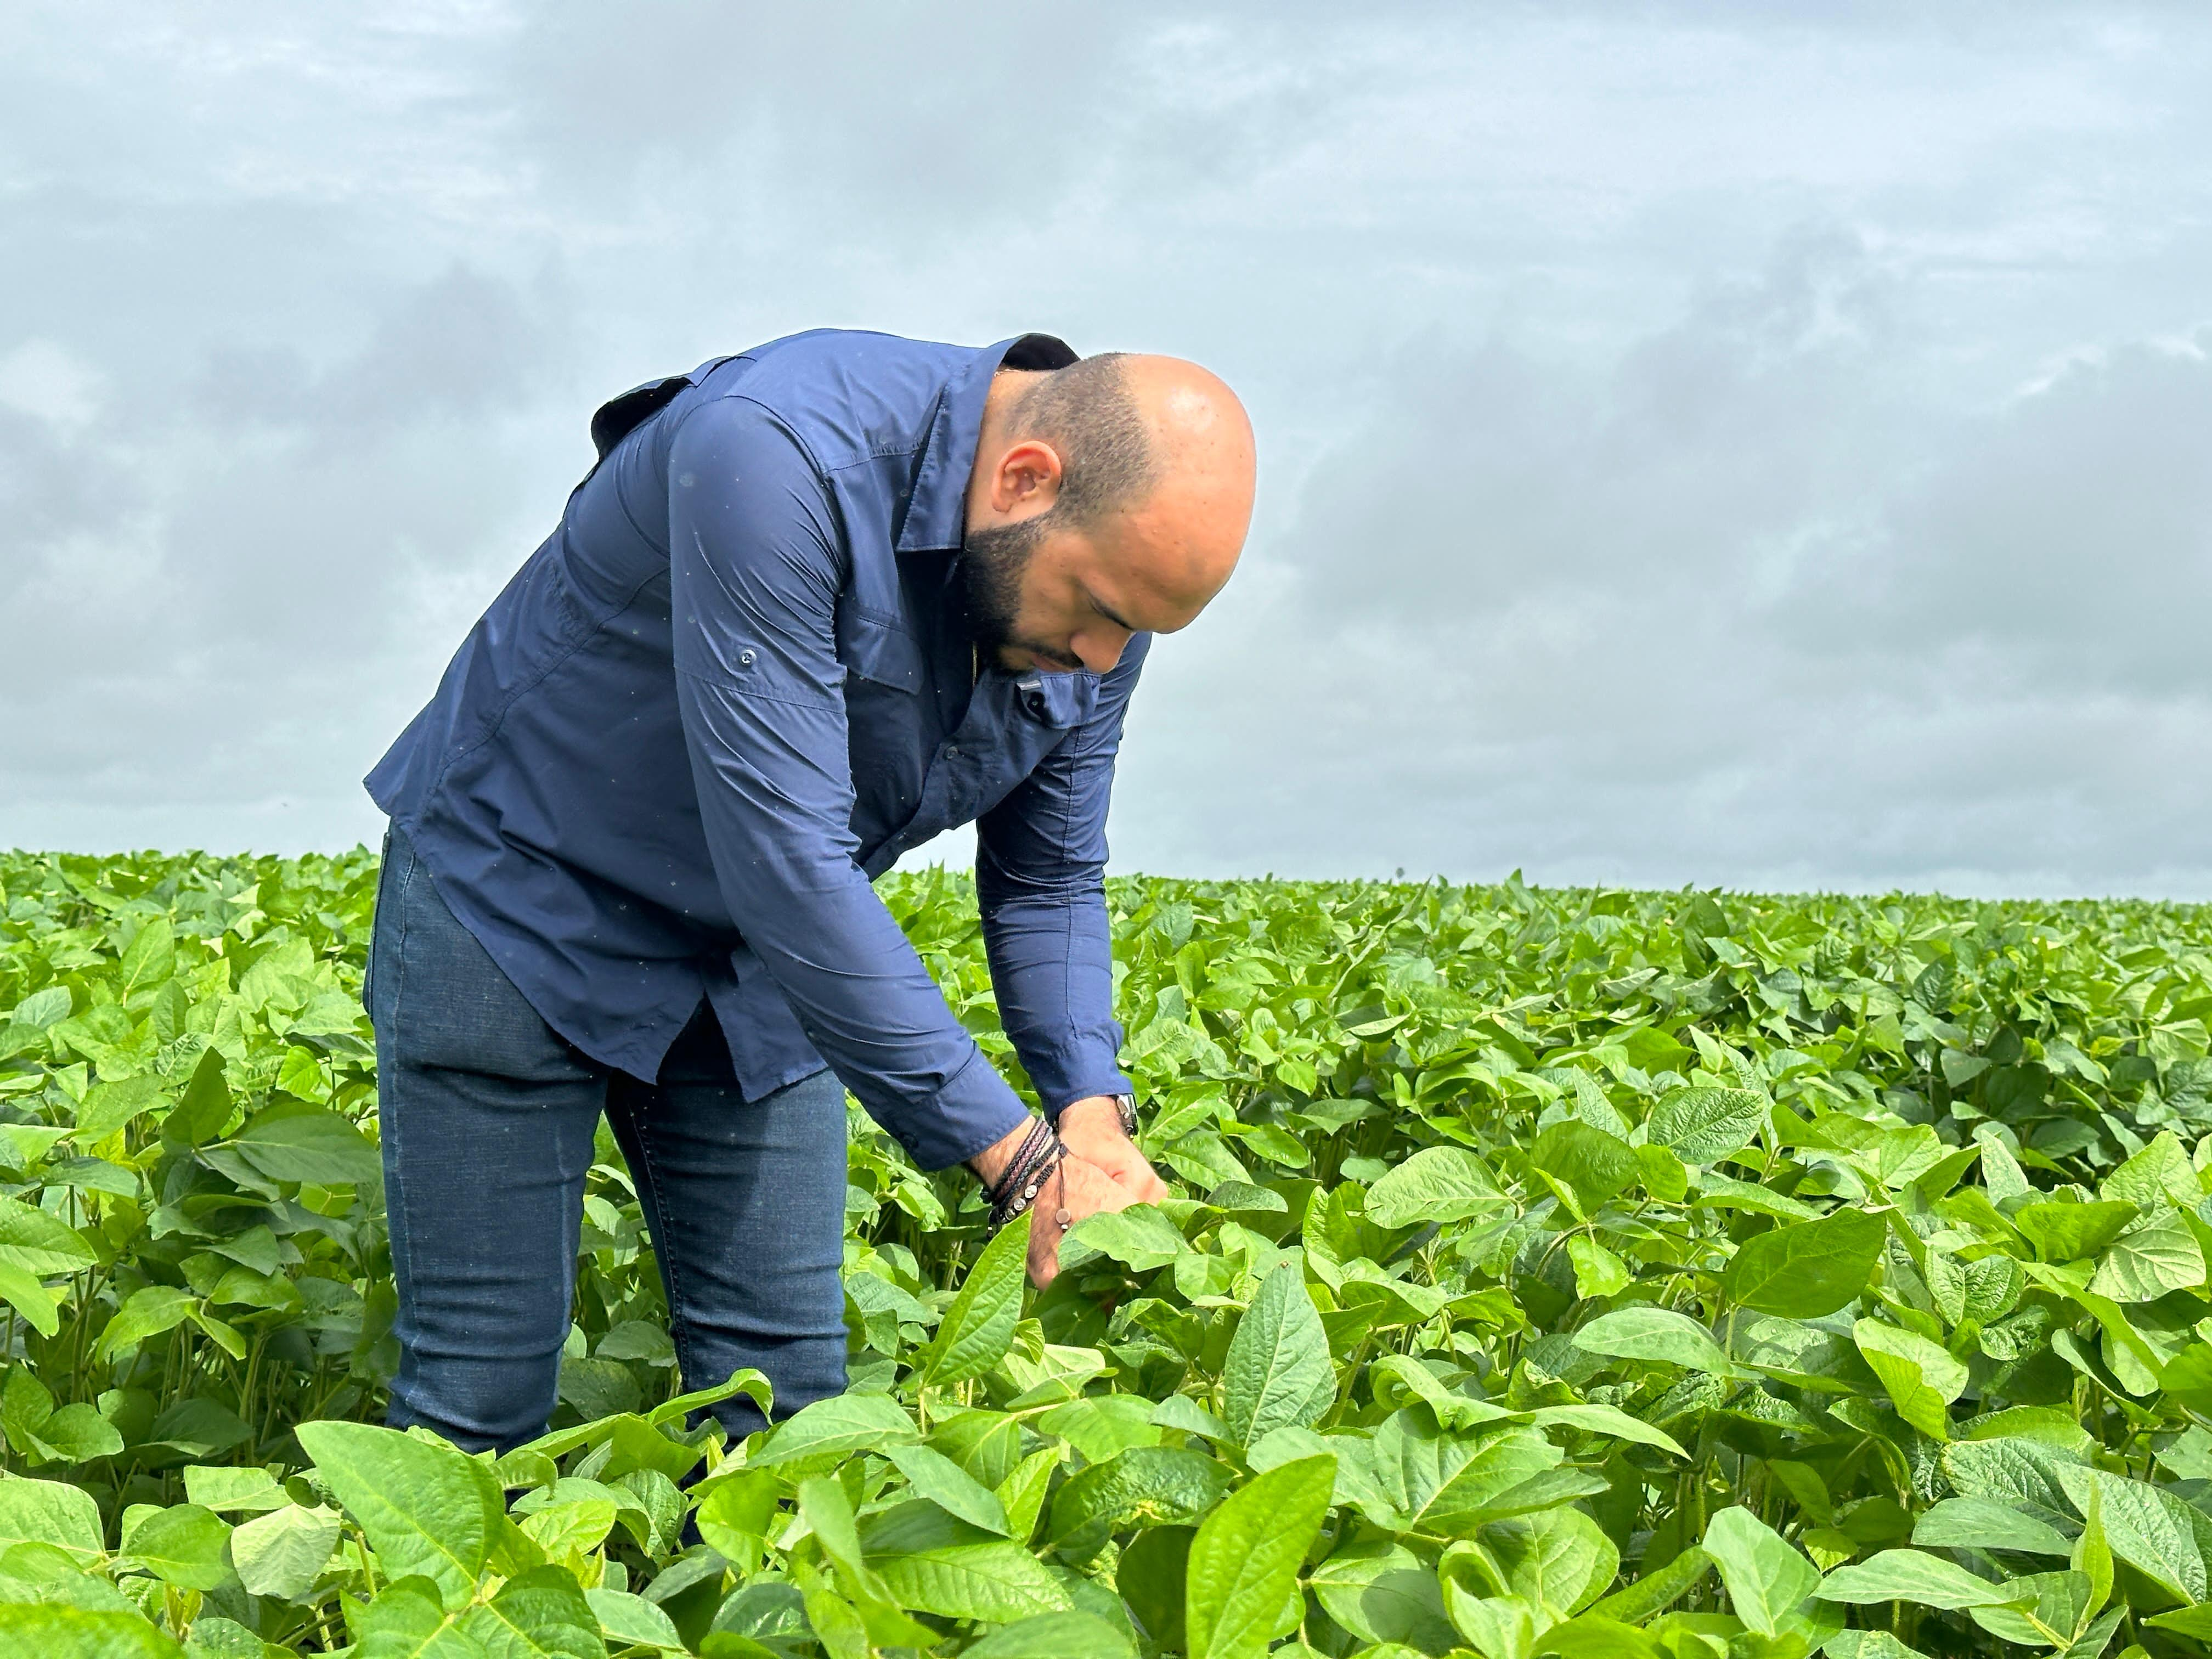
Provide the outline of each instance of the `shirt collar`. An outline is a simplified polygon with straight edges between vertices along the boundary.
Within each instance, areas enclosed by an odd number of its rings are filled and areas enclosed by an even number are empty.
[[[897,544],[899,553],[959,548],[964,542],[965,498],[974,468],[987,397],[994,374],[1016,347],[1039,359],[1039,366],[1060,367],[1060,354],[1073,362],[1076,354],[1052,337],[1025,335],[1008,338],[975,352],[949,378],[939,398]],[[1040,341],[1058,350],[1038,349]]]

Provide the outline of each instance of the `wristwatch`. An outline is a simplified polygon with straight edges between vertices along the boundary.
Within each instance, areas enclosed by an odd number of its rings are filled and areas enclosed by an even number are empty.
[[[1135,1094],[1125,1092],[1110,1097],[1117,1107],[1121,1126],[1125,1134],[1132,1139],[1135,1138],[1138,1128],[1138,1118]]]

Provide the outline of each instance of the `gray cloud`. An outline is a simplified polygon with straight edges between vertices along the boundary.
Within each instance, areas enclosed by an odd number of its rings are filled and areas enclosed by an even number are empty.
[[[358,777],[426,694],[465,626],[549,526],[584,459],[589,409],[623,385],[793,328],[840,322],[958,339],[1049,326],[1081,346],[1184,350],[1223,369],[1255,407],[1267,476],[1249,567],[1213,613],[1155,653],[1125,757],[1115,844],[1125,866],[1681,881],[2212,893],[2201,769],[2212,708],[2194,638],[2210,562],[2212,184],[2186,163],[2211,141],[2212,24],[2170,7],[1856,5],[1788,16],[1751,4],[1407,7],[1354,16],[1322,5],[927,9],[662,3],[623,9],[416,1],[247,20],[204,3],[28,13],[0,84],[0,588],[15,626],[0,695],[0,840],[41,844],[335,845],[376,832]]]

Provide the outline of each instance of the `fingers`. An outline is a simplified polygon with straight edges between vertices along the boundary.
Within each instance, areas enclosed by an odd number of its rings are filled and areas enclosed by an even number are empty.
[[[1125,1209],[1140,1200],[1108,1172],[1085,1158],[1072,1155],[1061,1163],[1059,1172],[1061,1186],[1060,1203],[1068,1212],[1071,1223],[1102,1211],[1112,1212]]]
[[[1073,1152],[1100,1170],[1132,1195],[1133,1202],[1157,1204],[1170,1195],[1166,1186],[1133,1143],[1121,1133],[1117,1125],[1107,1131],[1088,1124],[1072,1128],[1062,1136]]]
[[[1115,1182],[1132,1194],[1135,1202],[1156,1204],[1169,1197],[1169,1191],[1164,1182],[1133,1146],[1126,1146],[1122,1154],[1112,1163],[1100,1164]]]

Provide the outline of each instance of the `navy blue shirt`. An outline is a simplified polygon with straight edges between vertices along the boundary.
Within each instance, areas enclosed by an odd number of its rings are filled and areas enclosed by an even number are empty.
[[[371,795],[411,840],[445,900],[552,1028],[599,1062],[648,1079],[704,996],[726,1036],[740,1091],[751,1099],[829,1066],[925,1169],[951,1166],[1018,1125],[1024,1109],[955,1017],[870,884],[904,852],[952,825],[979,823],[976,889],[1002,1022],[1046,1109],[1123,1090],[1103,887],[1104,820],[1125,708],[1150,642],[1139,634],[1109,674],[1012,672],[975,657],[958,576],[965,502],[989,383],[1000,365],[1055,368],[1073,356],[1047,336],[975,349],[824,330],[786,338],[617,398],[593,422],[603,459],[570,498],[560,523],[462,643],[434,697],[365,781]]]

